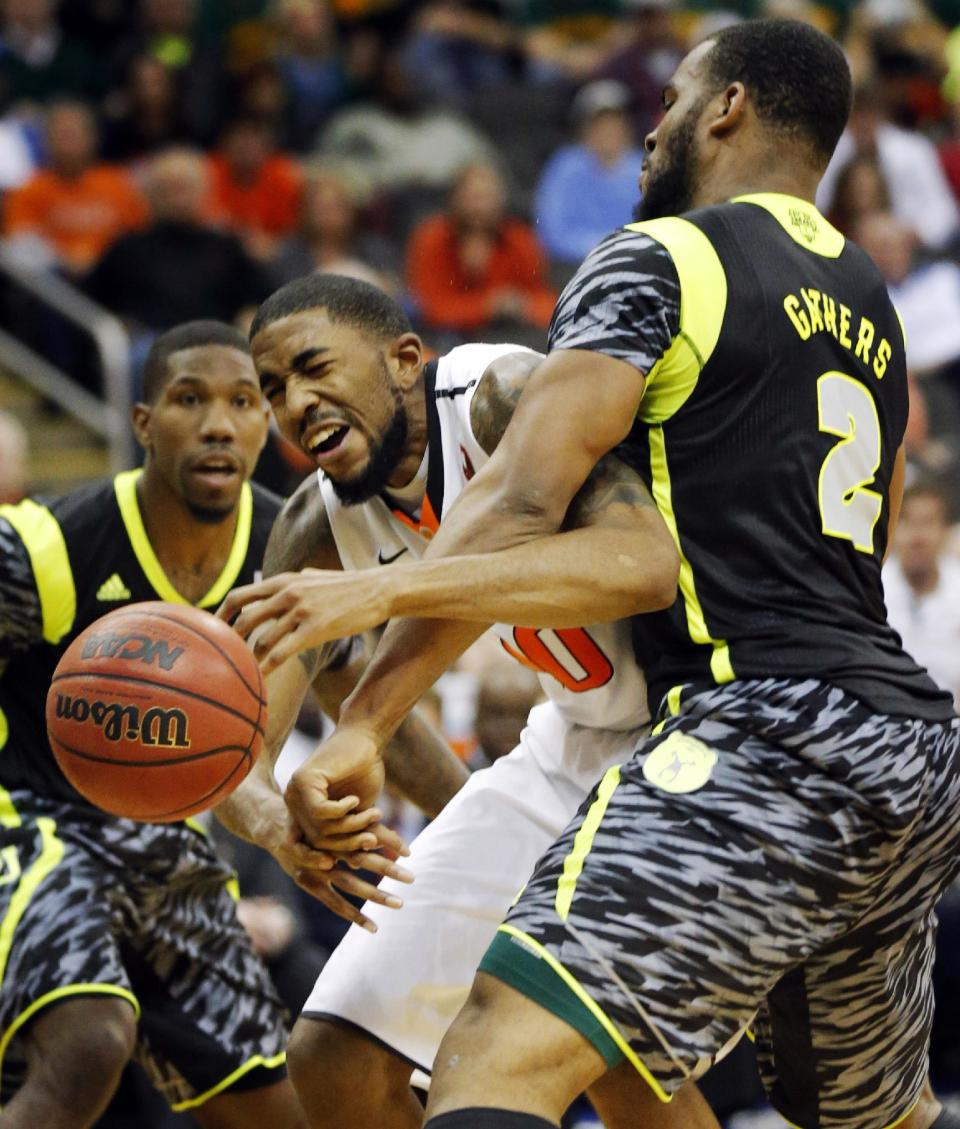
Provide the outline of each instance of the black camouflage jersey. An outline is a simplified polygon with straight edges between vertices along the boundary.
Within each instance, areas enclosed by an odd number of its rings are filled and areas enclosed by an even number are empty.
[[[166,577],[147,537],[138,503],[136,485],[141,471],[130,471],[45,503],[28,499],[17,505],[0,506],[0,786],[8,791],[25,789],[49,799],[87,805],[60,772],[46,738],[45,699],[56,664],[73,639],[99,617],[125,604],[151,600],[185,603]],[[233,548],[220,576],[197,606],[214,609],[232,587],[254,581],[281,501],[255,484],[243,487]]]
[[[589,255],[560,298],[550,329],[550,349],[587,349],[621,359],[646,374],[646,386],[634,428],[617,453],[642,474],[681,552],[680,597],[672,609],[635,620],[635,646],[650,683],[651,703],[681,684],[720,684],[739,678],[819,678],[841,686],[881,713],[935,719],[952,715],[951,700],[905,652],[886,618],[880,571],[887,543],[890,481],[908,417],[903,332],[878,271],[863,251],[843,238],[810,204],[790,196],[762,195],[630,227],[610,236]]]

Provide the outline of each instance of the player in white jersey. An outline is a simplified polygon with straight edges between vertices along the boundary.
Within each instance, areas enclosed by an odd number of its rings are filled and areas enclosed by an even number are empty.
[[[409,891],[388,877],[362,912],[329,902],[357,922],[324,968],[295,1031],[289,1054],[293,1079],[313,1126],[416,1126],[422,1114],[408,1087],[414,1066],[429,1072],[440,1039],[465,1000],[479,958],[543,850],[566,825],[604,769],[628,756],[649,720],[643,678],[635,663],[626,621],[577,628],[556,602],[542,601],[544,577],[580,587],[584,534],[603,552],[606,533],[619,545],[627,528],[636,533],[644,555],[607,563],[585,602],[603,614],[662,607],[675,577],[673,548],[638,477],[612,458],[597,473],[572,509],[570,559],[503,552],[495,567],[499,586],[468,557],[460,562],[461,603],[480,624],[525,607],[537,621],[530,628],[496,627],[504,646],[519,660],[539,668],[548,703],[533,709],[517,750],[475,775],[413,845],[411,864],[417,881]],[[538,355],[514,346],[466,345],[423,367],[418,342],[391,301],[362,283],[319,276],[292,283],[263,305],[254,323],[251,341],[261,383],[285,434],[315,456],[320,472],[301,487],[277,522],[267,555],[266,572],[312,567],[358,570],[351,591],[371,594],[366,614],[354,614],[361,597],[349,606],[354,630],[382,621],[375,593],[383,564],[397,570],[422,555],[439,523],[494,448]],[[608,1125],[632,1125],[650,1096],[628,1071],[611,1077],[597,1099]],[[271,617],[270,597],[286,582],[282,574],[259,588],[266,601],[245,611],[238,625],[246,634]],[[293,699],[282,687],[293,658],[274,669],[268,680],[271,712]],[[221,610],[230,618],[252,598],[242,589]],[[657,1113],[653,1125],[683,1124],[683,1109]],[[371,337],[387,347],[364,368],[362,354]],[[317,655],[298,655],[309,667]]]

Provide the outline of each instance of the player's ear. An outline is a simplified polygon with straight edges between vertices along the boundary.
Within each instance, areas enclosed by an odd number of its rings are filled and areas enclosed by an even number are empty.
[[[410,332],[401,335],[392,342],[388,354],[393,363],[395,382],[406,391],[414,385],[419,377],[423,362],[423,343],[417,334]]]
[[[742,125],[745,119],[747,104],[746,90],[742,82],[737,81],[729,84],[715,103],[713,116],[708,125],[708,132],[715,137],[723,137],[731,133]]]
[[[150,430],[151,406],[143,402],[138,402],[132,407],[131,418],[134,434],[139,444],[146,450],[150,443]]]

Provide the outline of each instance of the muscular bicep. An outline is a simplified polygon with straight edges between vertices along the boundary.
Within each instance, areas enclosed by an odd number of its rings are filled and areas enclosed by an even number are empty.
[[[0,514],[0,663],[43,642],[43,613],[30,555],[21,537],[7,519]]]

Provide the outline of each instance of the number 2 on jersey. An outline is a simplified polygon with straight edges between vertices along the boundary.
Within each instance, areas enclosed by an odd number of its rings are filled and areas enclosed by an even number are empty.
[[[873,531],[883,509],[883,496],[871,488],[881,461],[881,436],[879,419],[874,401],[869,391],[860,381],[839,372],[827,372],[819,377],[817,384],[818,416],[819,430],[839,438],[822,463],[819,475],[818,494],[823,534],[851,541],[858,551],[870,554],[874,552]]]

